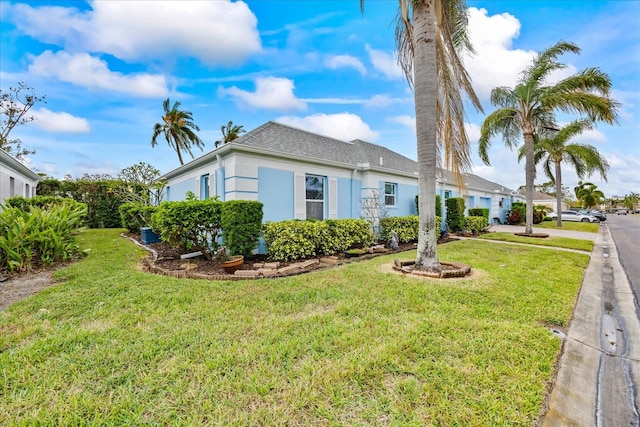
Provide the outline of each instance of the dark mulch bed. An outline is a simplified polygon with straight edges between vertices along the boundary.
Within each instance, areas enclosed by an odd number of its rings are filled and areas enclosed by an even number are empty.
[[[125,233],[125,236],[137,241],[141,245],[154,250],[157,254],[157,258],[153,264],[165,270],[176,271],[188,271],[192,270],[200,274],[215,276],[227,275],[224,269],[221,268],[219,264],[202,256],[198,256],[186,259],[181,259],[181,253],[174,249],[165,242],[143,244],[140,239],[140,235],[135,233]],[[265,255],[257,254],[249,258],[246,258],[241,270],[254,270],[261,267],[263,263],[270,261]],[[337,259],[335,265],[369,259],[386,253],[374,253],[372,254],[366,254],[359,257],[346,258],[344,254],[338,254],[334,255]],[[400,243],[398,252],[416,249],[416,243]],[[449,237],[439,240],[439,244],[459,239]],[[318,264],[311,269],[327,268],[327,264]],[[285,267],[291,263],[281,263],[279,267]]]

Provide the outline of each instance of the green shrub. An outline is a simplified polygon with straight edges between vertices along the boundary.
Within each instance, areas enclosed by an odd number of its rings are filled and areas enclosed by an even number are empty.
[[[27,270],[40,265],[47,265],[68,260],[79,253],[79,247],[76,240],[76,231],[81,227],[86,215],[86,207],[81,204],[69,204],[64,203],[50,205],[46,208],[34,206],[28,206],[26,210],[6,205],[0,212],[0,270],[17,271]]]
[[[333,243],[332,247],[327,247],[323,253],[331,253],[342,252],[351,249],[368,247],[373,242],[374,238],[370,225],[367,221],[360,219],[341,219],[339,220],[325,220],[328,226],[329,238]]]
[[[419,223],[419,216],[415,215],[411,215],[409,216],[384,218],[380,220],[380,235],[382,240],[387,241],[391,237],[391,233],[395,231],[398,237],[399,242],[405,243],[418,241]]]
[[[469,216],[464,219],[464,229],[470,232],[474,235],[478,235],[481,231],[488,227],[489,223],[487,218],[483,216]]]
[[[263,234],[269,258],[278,261],[289,261],[306,258],[323,254],[332,254],[354,248],[361,248],[369,245],[374,238],[368,222],[360,219],[342,219],[338,220],[312,221],[291,220],[276,222],[267,222],[263,227]]]
[[[263,209],[263,203],[256,201],[232,200],[223,202],[221,216],[222,234],[225,246],[232,255],[243,255],[247,257],[251,256],[253,251],[258,245],[260,235],[262,227]]]
[[[415,242],[418,240],[419,226],[419,216],[410,215],[412,216],[382,218],[380,221],[381,233],[381,238],[386,241],[391,237],[391,232],[395,231],[398,237],[399,242],[404,243]],[[436,224],[437,234],[438,236],[442,220],[440,216],[436,216],[435,220]]]
[[[446,200],[446,210],[447,208],[446,222],[448,227],[451,232],[454,232],[462,230],[464,223],[464,218],[465,202],[463,198],[450,198]]]
[[[521,214],[519,210],[510,210],[506,212],[506,220],[507,224],[512,225],[516,225],[520,224],[523,220],[524,218]]]
[[[315,241],[316,237],[319,233],[318,226],[321,222],[294,220],[276,222],[268,222],[263,225],[263,236],[266,245],[269,258],[275,261],[288,261],[307,258],[316,255],[316,245]]]
[[[78,202],[71,198],[54,196],[46,196],[38,195],[31,198],[27,198],[20,196],[14,196],[5,200],[6,205],[20,209],[24,211],[28,211],[30,206],[39,207],[44,209],[48,209],[52,206],[66,205],[71,207],[73,209],[78,209],[87,208],[85,204]]]
[[[177,249],[184,251],[200,251],[208,259],[212,259],[219,246],[218,240],[222,231],[221,219],[222,203],[216,199],[167,202],[161,203],[157,210],[151,217],[151,226],[153,230],[161,235],[161,239]]]
[[[511,211],[515,211],[518,212],[518,216],[519,220],[517,223],[511,223],[510,221],[510,224],[518,224],[525,221],[526,219],[526,203],[524,202],[513,202],[512,204]]]
[[[533,212],[533,224],[538,224],[542,222],[545,216],[545,214],[543,211],[535,210]]]
[[[156,212],[157,208],[156,206],[150,206],[135,202],[126,202],[119,206],[118,210],[120,215],[122,227],[133,233],[138,233],[141,227],[150,227],[151,223],[151,216]]]
[[[489,211],[491,211],[487,208],[469,208],[468,211],[468,215],[470,216],[474,216],[478,217],[481,216],[486,217],[488,222],[489,218]]]

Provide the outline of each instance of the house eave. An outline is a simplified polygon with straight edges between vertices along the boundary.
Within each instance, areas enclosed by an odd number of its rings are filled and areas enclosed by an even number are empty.
[[[15,169],[20,173],[33,180],[37,182],[43,179],[41,177],[30,169],[25,166],[16,159],[4,151],[5,150],[0,149],[0,156],[4,161],[2,162]]]
[[[407,177],[417,179],[418,177],[416,172],[408,172],[362,164],[355,165],[350,163],[329,161],[310,156],[298,155],[291,155],[279,151],[253,147],[241,144],[230,142],[185,164],[162,175],[160,179],[171,179],[189,172],[215,160],[217,156],[224,156],[231,152],[242,152],[261,155],[267,155],[273,157],[290,160],[299,161],[325,166],[338,167],[349,170],[368,171]]]

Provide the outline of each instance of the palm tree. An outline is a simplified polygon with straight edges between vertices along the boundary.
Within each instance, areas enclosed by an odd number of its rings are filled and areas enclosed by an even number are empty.
[[[600,204],[600,203],[605,197],[603,192],[597,189],[597,187],[595,184],[591,184],[585,186],[579,190],[577,195],[579,199],[584,203],[584,207],[588,209],[588,208],[595,207]]]
[[[623,202],[623,206],[628,209],[632,214],[634,210],[635,210],[640,200],[640,195],[636,193],[632,192],[630,194],[626,195],[625,196]]]
[[[221,126],[222,139],[215,141],[215,145],[216,149],[221,144],[230,142],[238,138],[241,133],[247,132],[243,128],[243,126],[234,125],[230,120],[226,126]]]
[[[157,143],[157,137],[163,133],[167,142],[177,153],[181,165],[184,165],[181,152],[184,151],[188,152],[192,158],[194,157],[191,151],[191,146],[194,145],[202,150],[204,146],[203,142],[194,131],[199,131],[200,129],[193,121],[192,112],[179,110],[180,102],[177,100],[169,110],[170,100],[168,97],[163,103],[164,114],[162,117],[162,123],[155,123],[153,130],[153,134],[151,142],[153,148]]]
[[[462,186],[462,174],[470,171],[471,165],[468,140],[464,127],[464,105],[461,92],[465,92],[475,107],[481,111],[482,107],[471,85],[470,79],[458,55],[462,52],[473,52],[472,47],[467,35],[467,9],[465,0],[399,0],[399,7],[396,30],[396,43],[398,51],[398,61],[409,83],[413,87],[416,115],[417,157],[419,181],[419,235],[415,269],[440,270],[440,264],[437,257],[437,240],[439,231],[435,226],[435,207],[436,177],[439,165],[449,168],[458,178],[458,183]],[[364,13],[364,0],[359,3]]]
[[[578,186],[574,187],[574,193],[576,197],[578,200],[579,202],[578,192],[579,194],[580,190],[588,186],[593,186],[594,184],[590,182],[584,182],[580,180],[579,180],[577,185]]]
[[[533,195],[535,171],[534,141],[537,135],[547,129],[556,129],[554,110],[571,113],[585,114],[592,121],[603,121],[610,124],[617,123],[617,111],[619,103],[610,98],[611,81],[607,74],[596,68],[587,68],[554,84],[548,84],[546,80],[553,71],[564,69],[566,65],[556,60],[558,56],[567,52],[580,53],[579,47],[571,43],[561,41],[538,54],[530,66],[525,69],[515,88],[503,87],[494,88],[491,93],[491,103],[499,108],[486,117],[481,128],[481,136],[479,142],[479,155],[485,164],[490,165],[487,151],[492,137],[502,134],[505,145],[511,148],[518,144],[521,135],[524,140],[526,183],[526,224],[525,233],[531,234],[533,221]]]
[[[557,207],[557,226],[562,227],[561,213],[562,209],[562,183],[561,164],[565,162],[573,166],[577,174],[581,178],[586,174],[591,175],[594,171],[598,171],[603,179],[607,180],[606,173],[609,168],[609,164],[592,145],[576,143],[566,144],[570,139],[588,129],[592,129],[592,121],[583,119],[575,121],[559,130],[553,129],[549,130],[550,137],[543,137],[534,142],[534,159],[536,165],[542,161],[544,173],[555,183]],[[524,149],[521,149],[518,158],[519,162],[524,156]]]

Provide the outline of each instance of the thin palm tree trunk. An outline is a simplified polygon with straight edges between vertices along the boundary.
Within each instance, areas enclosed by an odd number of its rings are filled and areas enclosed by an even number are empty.
[[[525,151],[526,167],[526,181],[525,185],[526,203],[525,230],[526,234],[533,234],[533,196],[535,172],[534,149],[534,139],[532,133],[525,133],[524,136]]]
[[[435,200],[437,155],[436,136],[437,117],[438,79],[436,62],[435,29],[435,14],[433,0],[426,0],[413,3],[414,30],[414,94],[416,114],[417,154],[419,181],[419,223],[418,246],[415,267],[419,269],[439,268],[439,264],[437,256],[437,239],[439,230],[435,228]]]
[[[561,169],[561,162],[555,161],[555,176],[556,192],[557,206],[556,210],[557,214],[557,226],[562,228],[562,219],[561,215],[562,207],[562,189],[561,182],[562,184]]]

